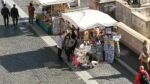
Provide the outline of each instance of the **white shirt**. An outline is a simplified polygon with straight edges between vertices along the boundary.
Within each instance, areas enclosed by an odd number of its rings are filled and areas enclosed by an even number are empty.
[[[61,48],[62,50],[63,42],[63,37],[60,35],[56,36],[56,38],[57,48]]]

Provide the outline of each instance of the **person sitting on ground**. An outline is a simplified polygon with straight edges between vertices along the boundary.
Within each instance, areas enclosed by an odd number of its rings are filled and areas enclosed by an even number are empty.
[[[142,83],[143,81],[142,82],[141,78],[143,74],[147,79],[149,82],[150,78],[149,75],[145,69],[144,70],[144,66],[141,65],[139,68],[139,72],[135,75],[135,78],[133,84],[144,84]]]
[[[146,63],[147,63],[147,69],[150,70],[149,64],[150,60],[150,58],[149,49],[147,45],[147,41],[145,41],[144,40],[143,45],[142,51],[139,57],[139,59],[142,66],[143,62]]]

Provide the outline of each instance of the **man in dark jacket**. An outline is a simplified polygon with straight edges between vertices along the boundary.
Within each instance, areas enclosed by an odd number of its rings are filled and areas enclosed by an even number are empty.
[[[5,27],[8,26],[9,22],[9,17],[10,13],[8,7],[7,9],[6,4],[4,4],[2,10],[1,8],[1,13],[4,19],[4,23]]]
[[[16,27],[18,24],[18,19],[19,15],[18,10],[15,6],[15,5],[14,3],[13,8],[11,8],[11,12],[10,12],[12,19],[14,27]]]

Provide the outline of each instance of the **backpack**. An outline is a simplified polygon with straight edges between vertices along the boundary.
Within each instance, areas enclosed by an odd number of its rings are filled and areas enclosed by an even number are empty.
[[[141,79],[140,77],[141,84],[150,84],[150,82],[146,76],[145,74],[141,74]]]

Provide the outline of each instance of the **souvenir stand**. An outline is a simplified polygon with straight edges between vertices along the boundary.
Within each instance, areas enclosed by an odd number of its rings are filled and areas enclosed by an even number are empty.
[[[62,13],[62,18],[63,18],[72,24],[76,28],[80,28],[81,35],[84,41],[84,42],[80,47],[76,49],[74,54],[78,57],[78,60],[81,64],[86,65],[90,62],[93,66],[99,61],[103,60],[102,59],[103,54],[102,53],[104,49],[103,50],[103,45],[105,42],[106,44],[106,40],[111,40],[115,41],[111,38],[109,39],[104,37],[107,35],[115,38],[115,36],[114,36],[115,34],[117,39],[117,32],[114,31],[113,26],[118,22],[112,18],[108,15],[102,12],[101,11],[88,9],[88,10],[75,11],[75,12]],[[103,44],[101,38],[100,40],[99,37],[99,33],[102,33],[103,31],[103,35],[101,35],[102,39],[103,39],[104,43]],[[92,37],[96,36],[96,38],[89,38],[90,34],[91,31],[93,33]],[[97,61],[94,60],[96,57]],[[97,38],[98,36],[98,40]],[[118,39],[120,39],[119,37]]]
[[[62,12],[63,13],[64,13],[68,11],[69,7],[70,6],[66,5],[74,0],[34,0],[33,2],[37,4],[39,7],[37,11],[36,12],[36,22],[39,27],[43,29],[46,33],[51,34],[55,34],[57,30],[58,31],[60,29],[59,25],[60,21],[60,18],[59,18]]]

